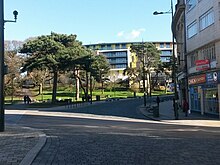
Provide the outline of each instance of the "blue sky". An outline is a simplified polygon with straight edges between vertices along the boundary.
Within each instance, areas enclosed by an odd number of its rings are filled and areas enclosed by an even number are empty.
[[[16,9],[19,13],[17,23],[5,23],[5,40],[18,40],[23,41],[28,38],[46,34],[50,34],[51,31],[59,33],[70,34],[75,34],[79,37],[76,38],[84,43],[82,44],[88,44],[104,42],[124,42],[143,41],[171,41],[171,14],[154,16],[152,13],[155,11],[166,11],[170,10],[170,0],[4,0],[5,12],[5,20],[13,19],[12,11]],[[174,6],[177,0],[173,0]]]

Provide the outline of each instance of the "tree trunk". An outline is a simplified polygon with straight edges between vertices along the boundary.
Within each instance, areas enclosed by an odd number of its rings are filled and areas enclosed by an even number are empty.
[[[91,105],[92,103],[92,88],[93,90],[92,83],[92,77],[90,72],[90,98],[89,96],[90,100]]]
[[[102,90],[102,94],[104,94],[104,82],[105,81],[101,80],[101,84],[102,88],[101,86]]]
[[[54,71],[54,75],[53,86],[52,101],[52,103],[56,103],[56,100],[57,88],[58,74],[58,72],[56,71]]]
[[[13,103],[14,99],[14,77],[12,77],[12,90],[11,103]]]
[[[79,77],[78,79],[79,75],[79,70],[75,70],[75,75],[76,75],[78,76],[75,76],[76,86],[76,93],[75,100],[79,100]]]
[[[89,84],[89,78],[87,70],[86,73],[86,89],[85,92],[86,90],[85,94],[86,100],[88,103],[88,98]]]
[[[148,75],[149,73],[149,92],[151,98],[152,91],[151,78],[151,73],[149,71]]]
[[[41,95],[43,90],[42,89],[42,83],[40,83],[39,86],[39,93],[38,91],[39,95]]]
[[[146,78],[147,80],[146,84],[147,82],[147,96],[150,96],[151,89],[149,88],[151,88],[150,81],[150,76],[149,72],[146,72],[146,76],[148,78]]]
[[[41,99],[43,102],[43,83],[40,83],[39,86],[39,95],[41,95]]]
[[[157,86],[159,75],[158,71],[157,73],[156,71],[156,77],[155,75],[156,78],[154,82],[152,84],[152,89],[153,89]]]
[[[76,73],[75,75],[75,71],[74,71],[74,75],[76,78],[74,79],[78,79],[79,86],[79,88],[80,86],[86,96],[86,90],[83,85],[82,81],[79,75],[79,70],[78,72],[78,76]]]

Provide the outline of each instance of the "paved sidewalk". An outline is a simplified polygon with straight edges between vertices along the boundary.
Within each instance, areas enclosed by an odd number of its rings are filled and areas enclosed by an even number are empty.
[[[37,154],[45,143],[46,141],[46,135],[41,132],[35,129],[28,128],[22,127],[15,125],[10,124],[9,126],[8,123],[5,127],[5,131],[4,132],[0,132],[0,164],[3,165],[30,165],[34,159]]]
[[[152,112],[149,112],[146,107],[142,106],[139,108],[141,113],[147,117],[148,118],[153,120],[158,121],[169,123],[176,123],[186,125],[192,125],[203,126],[220,127],[220,119],[203,115],[200,114],[195,112],[191,112],[187,117],[185,117],[185,113],[180,110],[178,112],[179,116],[178,120],[175,120],[174,114],[173,105],[172,101],[166,101],[160,103],[159,112],[159,117],[154,117]],[[156,106],[155,102],[154,104],[151,104],[151,106]],[[149,106],[149,105],[150,104],[146,105]]]
[[[22,127],[15,124],[20,120],[20,119],[27,108],[28,109],[49,110],[54,111],[62,109],[71,109],[80,107],[89,106],[92,104],[88,103],[81,103],[76,105],[72,105],[60,106],[49,108],[28,108],[27,105],[23,104],[18,104],[6,106],[7,113],[9,116],[7,116],[5,120],[6,120],[5,130],[4,132],[0,132],[0,165],[31,165],[33,161],[39,152],[45,144],[47,140],[47,138],[45,134],[38,130],[32,128]],[[13,116],[10,116],[10,109],[11,110],[17,110],[17,115]],[[98,104],[103,102],[104,101],[100,101],[98,102],[93,102],[92,106],[93,105]],[[24,111],[19,111],[22,110]]]

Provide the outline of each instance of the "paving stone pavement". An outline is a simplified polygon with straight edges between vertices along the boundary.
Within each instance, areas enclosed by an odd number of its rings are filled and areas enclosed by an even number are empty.
[[[44,144],[46,142],[45,135],[41,132],[35,129],[28,128],[22,127],[15,125],[10,124],[5,126],[5,130],[4,132],[0,132],[0,165],[19,165],[17,164],[24,165],[29,165],[34,159],[36,155]]]
[[[119,126],[115,128],[111,127],[102,128],[98,127],[93,129],[89,128],[74,127],[74,129],[70,127],[64,130],[56,128],[56,134],[48,129],[47,134],[49,135],[47,143],[33,163],[33,165],[46,165],[50,164],[57,165],[69,165],[73,164],[80,165],[84,165],[88,164],[95,165],[121,165],[119,164],[128,165],[186,165],[191,164],[212,165],[220,163],[219,155],[220,147],[220,142],[217,138],[213,138],[211,134],[209,139],[204,139],[198,135],[192,135],[191,131],[188,136],[182,136],[176,133],[174,128],[167,126],[164,134],[160,132],[156,133],[153,128],[144,130],[138,130],[138,128],[131,130],[130,127],[126,129]]]
[[[166,134],[161,135],[151,131],[146,128],[147,131],[141,133],[135,130],[128,130],[111,126],[106,129],[101,130],[101,126],[94,127],[93,131],[89,131],[84,128],[73,129],[67,125],[65,130],[56,128],[57,132],[55,134],[49,131],[45,131],[46,135],[39,130],[29,128],[21,127],[17,125],[8,124],[6,127],[5,132],[0,132],[0,165],[27,165],[31,164],[36,165],[58,164],[62,165],[69,164],[92,164],[116,165],[120,164],[133,165],[135,164],[140,165],[144,164],[151,165],[155,165],[200,164],[211,165],[220,164],[219,154],[220,150],[220,141],[210,134],[208,140],[204,139],[198,135],[183,138],[168,129]],[[140,111],[145,115],[154,120],[177,124],[173,119],[173,113],[169,102],[165,102],[160,104],[160,118],[153,118],[152,113],[148,113],[144,107],[140,107]],[[183,114],[180,114],[180,118],[185,124],[192,125],[196,123],[192,120],[198,120],[196,124],[198,125],[219,127],[219,121],[214,120],[211,118],[201,117],[201,115],[193,114],[186,118],[185,119]],[[207,150],[213,151],[207,154]],[[40,150],[39,157],[36,156]],[[170,159],[174,159],[171,164]],[[200,120],[198,119],[209,119],[207,120]],[[181,120],[177,122],[181,124]],[[138,151],[138,155],[134,153]],[[173,154],[175,150],[176,155]],[[204,146],[201,148],[201,144]]]
[[[148,110],[148,107],[151,106],[156,106],[156,104],[153,104],[149,105],[148,103],[146,107],[143,106],[143,105],[139,107],[140,112],[145,116],[150,119],[157,121],[160,121],[170,123],[176,123],[185,125],[189,125],[206,126],[220,127],[220,118],[219,120],[218,116],[212,117],[206,115],[202,115],[197,112],[191,112],[186,118],[184,111],[183,113],[181,109],[178,110],[178,120],[175,120],[172,101],[164,101],[166,102],[161,102],[159,108],[159,117],[154,117],[153,112]]]

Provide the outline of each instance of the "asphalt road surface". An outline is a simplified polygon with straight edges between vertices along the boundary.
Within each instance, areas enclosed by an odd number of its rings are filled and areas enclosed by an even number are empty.
[[[47,164],[74,165],[100,165],[179,165],[215,165],[220,164],[220,132],[219,128],[211,127],[187,126],[176,124],[171,124],[164,122],[158,122],[149,120],[142,115],[138,108],[143,103],[143,99],[131,99],[129,100],[117,101],[109,102],[82,107],[75,109],[70,108],[54,110],[26,110],[22,112],[23,116],[18,118],[17,123],[19,125],[36,128],[44,132],[47,136],[47,142],[34,161],[32,165],[49,165]]]

